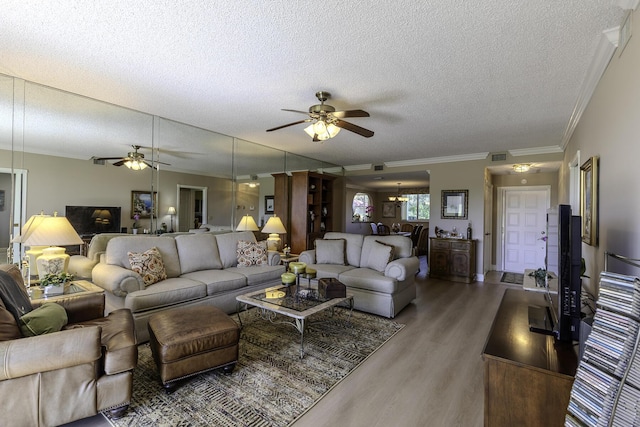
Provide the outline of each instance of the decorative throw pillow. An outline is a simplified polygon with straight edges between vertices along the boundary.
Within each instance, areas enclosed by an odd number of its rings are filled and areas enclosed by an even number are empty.
[[[376,241],[372,244],[366,264],[362,267],[370,268],[383,273],[387,265],[393,259],[394,253],[394,246],[390,245],[378,241]]]
[[[24,336],[27,337],[45,334],[59,331],[68,323],[68,319],[66,311],[61,305],[54,303],[46,303],[24,315],[20,319],[20,328]]]
[[[128,252],[128,256],[132,271],[140,274],[143,280],[145,287],[166,279],[167,277],[161,254],[157,248],[154,247],[142,253],[138,253]]]
[[[315,239],[316,263],[319,264],[327,264],[346,265],[346,255],[345,253],[346,239]]]
[[[243,240],[239,240],[237,243],[237,255],[238,267],[246,267],[264,265],[268,265],[267,246],[266,241],[254,242]]]

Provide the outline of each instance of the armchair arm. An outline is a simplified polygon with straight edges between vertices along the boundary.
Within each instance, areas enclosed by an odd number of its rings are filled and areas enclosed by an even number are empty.
[[[307,264],[315,264],[316,262],[315,250],[306,250],[301,253],[299,257],[299,262],[303,262]]]
[[[77,278],[91,278],[92,269],[98,262],[99,256],[97,256],[95,260],[82,255],[72,255],[69,260],[68,272],[72,274]]]
[[[117,296],[123,297],[132,292],[144,289],[144,283],[141,276],[133,271],[116,265],[107,264],[101,262],[96,265],[92,271],[92,279],[94,284]]]
[[[100,327],[92,327],[59,332],[32,337],[0,342],[0,381],[21,377],[37,373],[56,370],[87,363],[91,363],[101,358]]]
[[[409,277],[414,276],[418,272],[419,268],[419,259],[413,255],[412,257],[402,258],[397,259],[390,262],[386,266],[384,274],[388,277],[391,277],[397,280],[402,281]]]

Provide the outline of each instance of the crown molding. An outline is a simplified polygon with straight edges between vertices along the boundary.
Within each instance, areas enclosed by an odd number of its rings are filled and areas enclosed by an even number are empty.
[[[596,88],[617,47],[619,35],[620,27],[604,30],[599,40],[597,48],[580,89],[579,94],[572,113],[564,133],[561,145],[562,150],[564,150],[572,136],[574,131]]]
[[[509,154],[515,157],[531,155],[548,154],[561,153],[564,151],[562,147],[558,146],[547,146],[545,147],[537,147],[524,149],[520,149],[508,150]]]
[[[490,152],[485,152],[483,153],[476,153],[460,155],[436,157],[432,158],[414,159],[399,161],[384,162],[385,167],[395,167],[418,166],[431,164],[446,163],[466,161],[481,160],[486,159]]]

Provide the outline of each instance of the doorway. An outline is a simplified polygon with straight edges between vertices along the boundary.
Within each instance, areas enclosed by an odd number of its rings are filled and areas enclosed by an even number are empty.
[[[208,187],[193,186],[177,184],[177,205],[176,230],[180,232],[187,232],[191,229],[198,228],[207,221],[207,197]]]
[[[498,268],[502,271],[508,272],[523,273],[525,269],[536,269],[545,266],[546,242],[544,238],[546,234],[546,214],[550,204],[550,186],[534,186],[530,187],[503,187],[498,189],[498,221],[500,240],[500,250],[498,254]]]
[[[14,263],[18,263],[21,258],[19,243],[9,243],[13,238],[20,235],[21,227],[26,220],[26,186],[27,170],[0,168],[0,256],[1,262]]]

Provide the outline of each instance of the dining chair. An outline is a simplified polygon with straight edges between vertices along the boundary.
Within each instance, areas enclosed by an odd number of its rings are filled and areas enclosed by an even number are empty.
[[[384,224],[378,224],[377,227],[378,231],[378,235],[390,235],[390,227]]]
[[[372,222],[370,224],[372,231],[372,235],[377,235],[378,233],[378,226],[377,224]]]
[[[409,223],[402,223],[400,231],[403,232],[412,232],[414,228],[414,225]]]

